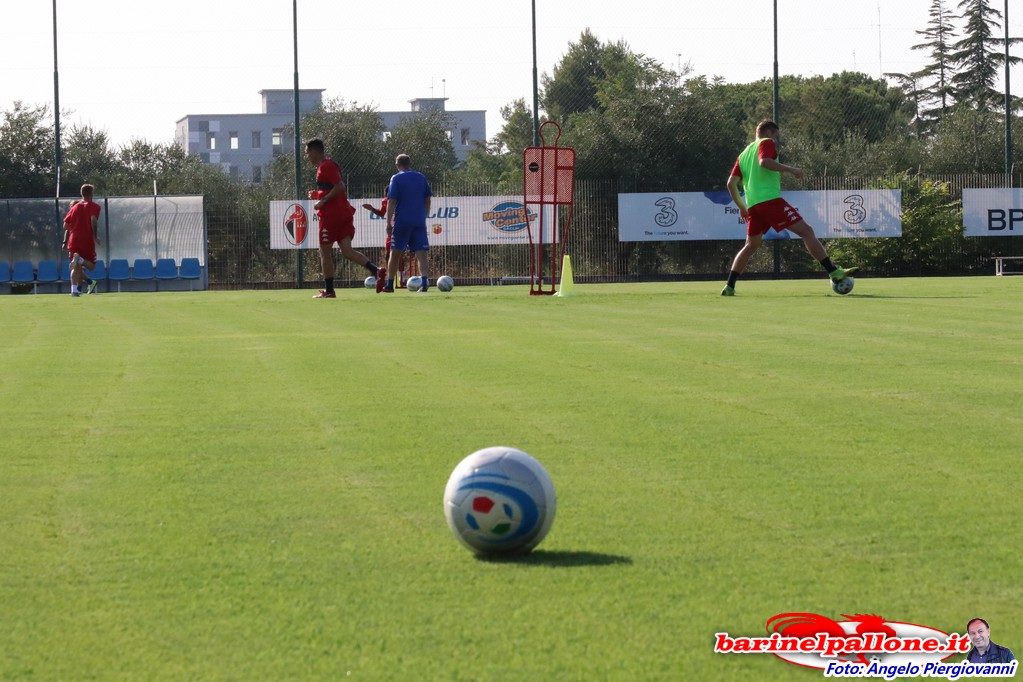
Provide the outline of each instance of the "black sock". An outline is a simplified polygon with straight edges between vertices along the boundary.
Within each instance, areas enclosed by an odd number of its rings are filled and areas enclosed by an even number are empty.
[[[367,261],[364,267],[374,275],[376,275],[378,270],[378,266],[372,261]]]
[[[324,278],[325,288],[326,293],[334,293],[334,277]]]
[[[835,271],[837,268],[831,260],[830,257],[826,257],[819,262],[822,266],[829,274]]]
[[[736,283],[737,279],[739,276],[739,272],[732,270],[729,274],[727,282],[727,286],[735,288]]]

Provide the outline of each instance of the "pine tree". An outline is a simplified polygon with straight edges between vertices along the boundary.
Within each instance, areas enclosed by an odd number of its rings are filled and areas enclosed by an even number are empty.
[[[933,79],[932,83],[925,87],[920,87],[919,94],[922,100],[934,102],[934,106],[929,108],[925,107],[920,111],[920,117],[930,124],[937,122],[946,114],[953,102],[953,91],[951,81],[954,70],[954,62],[952,56],[952,49],[955,31],[952,21],[955,18],[946,6],[945,0],[932,0],[927,28],[916,33],[926,38],[926,42],[911,47],[915,50],[928,50],[931,62],[919,72],[910,75],[916,80]]]
[[[1004,102],[1004,92],[994,87],[1005,60],[1004,49],[1005,39],[995,37],[994,31],[1000,26],[1001,12],[987,4],[987,0],[960,0],[958,7],[963,13],[962,18],[966,20],[962,39],[954,43],[951,57],[958,70],[952,77],[951,82],[954,96],[957,101],[968,103],[977,111],[995,109]],[[1023,42],[1022,38],[1010,38],[1010,45]],[[1010,64],[1022,61],[1020,57],[1010,56]]]

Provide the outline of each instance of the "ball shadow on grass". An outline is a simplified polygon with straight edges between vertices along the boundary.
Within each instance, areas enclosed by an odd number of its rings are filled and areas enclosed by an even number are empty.
[[[476,559],[480,562],[524,565],[531,566],[570,567],[624,565],[632,565],[632,558],[626,556],[586,551],[556,550],[538,550],[527,554],[483,555],[477,555]]]

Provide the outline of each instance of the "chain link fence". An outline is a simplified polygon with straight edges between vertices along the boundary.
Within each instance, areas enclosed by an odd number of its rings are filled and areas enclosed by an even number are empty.
[[[861,266],[868,275],[890,276],[993,274],[993,256],[1023,255],[1023,238],[963,237],[960,201],[964,187],[1003,187],[1004,175],[953,174],[929,176],[909,175],[880,177],[830,176],[809,177],[801,184],[804,190],[853,190],[896,187],[903,191],[903,237],[896,238],[828,240],[828,249]],[[719,278],[727,275],[729,264],[742,243],[735,240],[659,242],[618,242],[618,192],[650,191],[640,182],[611,180],[581,180],[577,183],[575,216],[567,246],[577,282],[609,282]],[[215,288],[271,288],[296,286],[296,251],[269,249],[269,213],[247,214],[235,207],[222,205],[209,215],[211,254],[209,264],[210,285]],[[433,247],[430,253],[431,272],[450,275],[463,284],[516,284],[529,275],[528,252],[522,244]],[[807,254],[798,239],[767,242],[750,263],[749,277],[798,277],[819,275],[819,267]],[[497,185],[435,182],[436,196],[497,195],[507,189]],[[366,271],[338,257],[337,286],[362,286]],[[305,284],[312,286],[318,281],[319,257],[315,250],[301,251]],[[352,192],[370,196],[380,195],[382,187],[354,187]],[[362,249],[372,259],[381,262],[384,250]],[[922,210],[931,219],[924,224],[914,216]]]

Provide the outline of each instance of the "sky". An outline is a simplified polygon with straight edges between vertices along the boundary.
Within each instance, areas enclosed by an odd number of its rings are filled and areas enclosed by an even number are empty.
[[[288,0],[76,0],[57,0],[61,127],[84,124],[106,131],[115,147],[136,139],[173,142],[175,121],[189,114],[257,113],[260,109],[259,89],[293,87],[292,1]],[[500,107],[521,96],[531,103],[532,67],[529,0],[394,0],[388,1],[298,0],[299,70],[301,88],[325,88],[325,97],[373,105],[382,110],[408,110],[410,98],[448,96],[447,109],[487,109],[487,136],[492,137],[501,127]],[[625,40],[631,48],[675,69],[688,66],[693,75],[719,76],[730,82],[749,82],[772,74],[772,0],[638,0],[612,3],[595,0],[536,0],[538,69],[547,74],[586,27],[604,41]],[[884,72],[910,72],[926,64],[927,54],[909,49],[922,39],[913,32],[926,27],[931,0],[821,2],[817,0],[778,0],[780,73],[810,75],[857,69],[875,77]],[[0,110],[9,110],[15,102],[53,105],[53,43],[52,0],[3,0],[5,21],[0,26]],[[1010,1],[1010,33],[1023,36],[1023,5]],[[1013,70],[1013,93],[1023,95],[1023,70]]]

